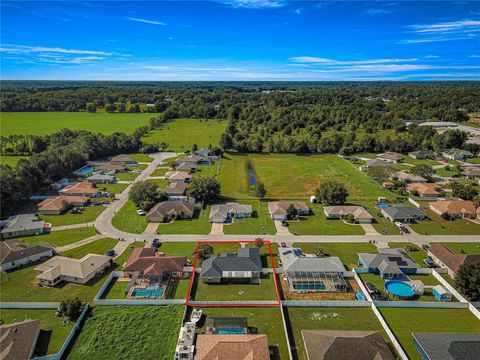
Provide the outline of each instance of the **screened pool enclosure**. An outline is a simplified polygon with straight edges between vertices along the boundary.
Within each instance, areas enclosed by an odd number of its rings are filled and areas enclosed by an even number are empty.
[[[346,292],[348,287],[346,282],[342,274],[337,272],[286,272],[285,274],[289,287],[290,291],[301,293],[310,292]]]

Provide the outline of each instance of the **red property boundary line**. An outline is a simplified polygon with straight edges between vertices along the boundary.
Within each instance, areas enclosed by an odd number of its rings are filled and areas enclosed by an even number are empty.
[[[200,241],[197,243],[197,247],[194,260],[192,273],[190,280],[186,298],[186,306],[217,307],[279,307],[281,304],[281,299],[279,290],[279,286],[276,274],[274,263],[273,253],[271,243],[269,240],[227,240],[223,241]],[[243,304],[239,303],[230,304],[209,302],[205,303],[196,302],[195,304],[190,304],[190,297],[195,276],[196,276],[196,271],[198,259],[198,255],[200,248],[201,244],[214,244],[237,243],[239,244],[244,243],[257,243],[259,242],[267,245],[269,249],[269,253],[271,261],[271,265],[273,272],[273,276],[277,298],[277,302],[272,304],[258,303],[247,303]]]

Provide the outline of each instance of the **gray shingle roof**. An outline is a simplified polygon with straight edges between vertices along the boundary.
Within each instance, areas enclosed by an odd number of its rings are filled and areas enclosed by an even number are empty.
[[[1,353],[0,358],[3,360],[28,360],[32,354],[40,331],[40,320],[36,319],[37,320],[27,320],[20,322],[2,325],[0,325],[0,345]]]
[[[425,216],[425,213],[419,209],[415,207],[411,207],[399,205],[394,206],[383,209],[382,210],[389,215],[392,219],[396,219],[413,218],[417,216]]]
[[[1,265],[22,259],[31,256],[54,250],[50,246],[45,244],[33,246],[31,247],[26,244],[20,243],[16,239],[11,239],[0,242],[0,265]]]
[[[474,333],[412,333],[412,335],[417,342],[421,347],[430,360],[476,360],[480,359],[480,334]]]
[[[313,255],[309,255],[305,256],[299,248],[279,248],[279,255],[283,268],[285,272],[345,272],[345,269],[341,260],[337,257],[328,257],[324,258]]]
[[[421,268],[403,249],[399,248],[385,248],[383,249],[379,249],[379,254],[361,253],[358,254],[359,257],[364,263],[368,268],[375,268],[389,270],[396,270],[395,268],[401,269],[404,268]],[[395,266],[390,268],[389,265]],[[383,262],[387,262],[383,264]]]
[[[375,159],[371,159],[366,161],[366,166],[369,167],[392,167],[393,165],[389,162],[383,160]]]
[[[260,272],[262,269],[262,264],[259,250],[255,248],[238,248],[237,254],[227,254],[223,253],[217,256],[211,257],[203,261],[201,269],[201,277],[222,277],[223,271],[245,271]]]
[[[6,225],[1,232],[4,233],[9,232],[7,233],[26,230],[40,229],[45,226],[45,222],[41,220],[34,214],[21,214],[14,216],[10,217],[5,221]]]

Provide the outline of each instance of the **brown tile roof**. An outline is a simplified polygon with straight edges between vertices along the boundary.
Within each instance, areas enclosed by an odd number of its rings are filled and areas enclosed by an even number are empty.
[[[459,268],[463,263],[468,262],[480,262],[480,255],[462,254],[456,254],[452,252],[447,248],[439,244],[434,244],[436,245],[431,245],[428,251],[444,263],[447,267],[455,272],[457,272]]]
[[[183,215],[187,217],[192,217],[195,209],[195,204],[177,201],[165,201],[157,204],[151,209],[147,215],[147,218],[152,217],[168,218],[171,215]]]
[[[182,171],[170,171],[166,173],[165,172],[165,177],[170,180],[173,179],[188,179],[192,177],[188,172]]]
[[[88,182],[79,182],[74,185],[68,186],[67,186],[61,190],[60,189],[60,193],[69,194],[87,194],[91,195],[96,194],[99,190],[97,189],[95,184]]]
[[[323,211],[327,214],[332,215],[336,215],[338,214],[344,216],[349,214],[353,215],[355,219],[373,219],[373,216],[364,208],[360,206],[326,206]]]
[[[62,210],[68,207],[73,203],[85,203],[88,201],[88,197],[82,196],[67,195],[63,196],[58,196],[54,198],[45,199],[37,205],[39,211],[58,210]]]
[[[309,210],[309,207],[304,203],[306,202],[299,201],[295,201],[291,200],[293,201],[287,201],[269,202],[268,205],[269,211],[271,215],[277,214],[284,215],[285,215],[288,208],[291,204],[293,204],[296,210],[300,210],[305,211]]]
[[[131,163],[137,161],[130,156],[125,154],[120,154],[111,159],[110,162],[116,163],[114,162]]]
[[[0,360],[29,360],[35,347],[40,330],[40,320],[36,319],[34,320],[27,320],[20,322],[2,325],[0,325]]]
[[[8,239],[0,242],[0,265],[8,263],[31,256],[39,254],[53,250],[53,248],[46,244],[36,245],[31,247],[27,244],[21,243],[14,239]]]
[[[454,200],[450,201],[441,201],[431,202],[429,206],[436,209],[442,213],[456,214],[460,214],[472,215],[476,214],[476,210],[474,205],[472,201],[458,200]]]
[[[437,196],[441,194],[438,191],[440,188],[439,184],[433,183],[410,183],[412,184],[407,184],[407,190],[410,191],[416,191],[421,194],[424,195],[428,195]]]
[[[270,360],[268,342],[267,336],[262,334],[236,335],[202,335],[197,336],[195,360]]]
[[[186,192],[187,185],[186,183],[178,182],[174,182],[169,184],[166,188],[160,188],[159,191],[164,192],[168,195],[182,195]]]
[[[349,360],[353,359],[372,360],[393,360],[395,359],[379,331],[355,331],[333,330],[302,330],[301,332],[309,360]]]
[[[158,254],[154,248],[135,248],[124,266],[124,271],[134,272],[139,271],[146,275],[160,275],[166,272],[182,272],[187,258],[183,256],[165,256],[159,253]]]
[[[377,155],[378,158],[397,161],[403,159],[403,155],[399,153],[393,152],[387,152]]]
[[[480,167],[475,167],[471,166],[473,167],[467,167],[463,169],[462,173],[467,176],[480,176]]]
[[[102,170],[124,170],[125,168],[125,166],[119,163],[107,162],[103,164],[97,169]]]
[[[110,262],[111,258],[107,256],[89,253],[80,259],[72,258],[61,256],[56,256],[37,266],[34,270],[39,273],[36,278],[47,280],[52,280],[62,275],[64,276],[75,277],[81,279],[85,279],[104,265]]]

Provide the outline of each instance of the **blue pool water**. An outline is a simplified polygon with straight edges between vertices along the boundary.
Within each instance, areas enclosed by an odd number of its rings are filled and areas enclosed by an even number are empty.
[[[378,203],[375,205],[379,208],[388,208],[388,204],[384,203]]]
[[[324,284],[322,283],[308,283],[304,284],[300,283],[296,283],[295,282],[294,287],[296,290],[323,290],[326,288]]]
[[[78,170],[78,172],[85,173],[90,173],[94,171],[94,167],[90,166],[85,166]]]
[[[399,281],[387,281],[385,284],[385,288],[388,292],[401,298],[408,298],[412,297],[415,293],[415,292],[414,288],[410,285],[406,283]]]
[[[221,329],[217,329],[219,330],[215,331],[215,334],[221,334],[225,335],[230,334],[244,334],[244,332],[245,332],[243,328],[225,328]]]
[[[248,168],[249,178],[249,182],[250,186],[252,186],[256,185],[257,182],[255,176],[254,172],[252,168]]]
[[[136,297],[159,297],[163,296],[164,290],[163,288],[156,286],[151,286],[153,287],[148,287],[144,289],[134,289],[131,295],[131,296]]]

